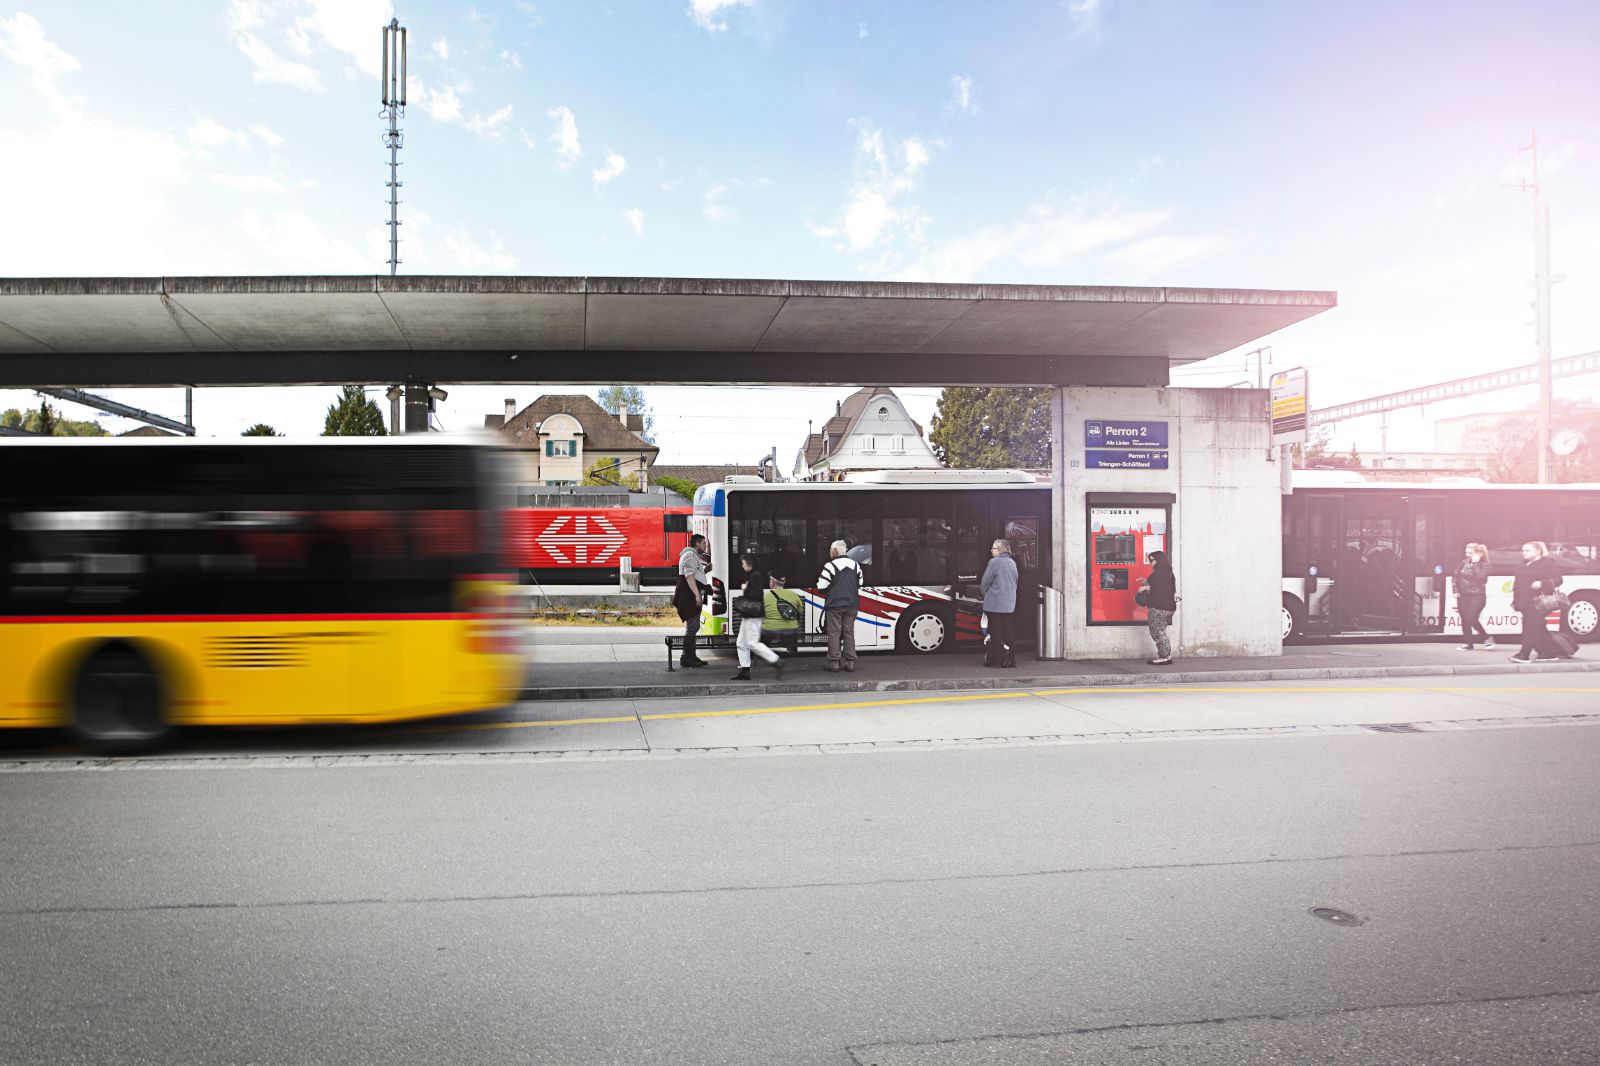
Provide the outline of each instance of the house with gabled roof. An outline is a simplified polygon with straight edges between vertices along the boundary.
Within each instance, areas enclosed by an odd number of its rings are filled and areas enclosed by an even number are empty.
[[[795,480],[810,481],[838,480],[851,471],[937,468],[941,465],[926,440],[921,425],[912,419],[894,390],[884,386],[869,386],[836,403],[835,413],[823,423],[820,432],[811,432],[797,455],[793,473]]]
[[[643,437],[643,415],[625,412],[613,416],[586,394],[545,394],[518,412],[514,399],[506,398],[504,413],[485,416],[485,428],[500,432],[523,458],[518,480],[523,487],[578,485],[596,464],[607,467],[618,482],[626,483],[630,475],[639,474],[639,488],[647,488],[659,448]]]

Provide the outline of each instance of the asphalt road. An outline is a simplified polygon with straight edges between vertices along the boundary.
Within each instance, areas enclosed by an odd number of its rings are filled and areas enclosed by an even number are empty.
[[[844,754],[592,756],[575,761],[440,753],[410,761],[178,760],[113,770],[25,769],[0,776],[0,1063],[988,1063],[1592,1062],[1600,1040],[1600,727],[1543,727],[942,748],[896,745]],[[1437,721],[1482,712],[1470,694],[1416,696]],[[1334,924],[1309,912],[1337,907],[1361,924]]]

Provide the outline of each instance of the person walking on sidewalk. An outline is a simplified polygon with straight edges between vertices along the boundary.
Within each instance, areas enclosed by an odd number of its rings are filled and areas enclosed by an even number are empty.
[[[732,680],[751,680],[750,668],[753,654],[774,667],[778,678],[782,676],[783,666],[777,654],[762,642],[762,627],[765,605],[766,578],[755,566],[754,557],[748,554],[741,557],[741,565],[746,576],[746,583],[740,595],[734,602],[734,611],[740,620],[736,644],[739,668]]]
[[[704,553],[706,538],[700,534],[693,534],[680,554],[678,562],[679,580],[674,593],[674,607],[685,624],[685,636],[681,664],[685,667],[702,667],[709,664],[698,656],[696,649],[696,636],[701,626],[703,593],[708,584],[707,579],[708,568]]]
[[[1141,589],[1146,595],[1147,627],[1156,648],[1156,657],[1149,662],[1153,665],[1166,665],[1172,663],[1172,650],[1167,631],[1172,622],[1177,606],[1175,575],[1166,552],[1159,550],[1149,553],[1146,560],[1153,568]]]
[[[1545,542],[1528,542],[1521,547],[1524,564],[1516,576],[1513,591],[1513,607],[1521,613],[1523,644],[1512,661],[1524,663],[1540,659],[1573,658],[1558,647],[1546,625],[1545,615],[1557,609],[1555,598],[1562,580],[1558,566],[1550,557]]]
[[[1492,649],[1496,646],[1493,636],[1489,635],[1481,624],[1481,615],[1486,603],[1486,583],[1490,572],[1486,546],[1480,543],[1467,543],[1465,550],[1465,556],[1454,574],[1462,629],[1466,642],[1460,650],[1475,650],[1477,636],[1484,637],[1484,649]]]
[[[822,569],[817,582],[818,591],[825,593],[824,610],[824,624],[828,645],[826,671],[855,671],[857,657],[854,627],[859,609],[859,593],[861,582],[861,571],[855,560],[848,555],[848,544],[843,540],[835,540],[830,546],[830,560]]]
[[[985,667],[998,668],[1015,668],[1013,624],[1018,583],[1018,568],[1010,552],[1009,541],[996,538],[991,547],[991,557],[980,579],[980,588],[983,594],[982,608],[988,619],[988,639],[985,645]]]

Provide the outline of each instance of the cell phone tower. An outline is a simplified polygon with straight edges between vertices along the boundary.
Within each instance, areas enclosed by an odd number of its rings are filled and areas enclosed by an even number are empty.
[[[390,217],[388,221],[390,250],[389,266],[391,276],[395,276],[400,261],[398,257],[398,229],[401,224],[398,218],[398,190],[401,184],[398,179],[398,152],[403,144],[403,136],[398,124],[403,117],[406,104],[406,30],[395,18],[383,28],[381,89],[383,109],[381,114],[388,124],[384,137],[389,153],[390,176],[388,180]]]

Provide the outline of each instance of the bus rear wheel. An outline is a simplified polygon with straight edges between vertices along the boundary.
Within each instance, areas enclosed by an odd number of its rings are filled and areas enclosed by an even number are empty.
[[[933,654],[948,643],[950,628],[944,618],[935,608],[923,607],[909,609],[900,621],[897,645],[906,652],[913,654]]]
[[[96,650],[80,669],[72,689],[72,729],[79,739],[97,750],[117,755],[147,750],[161,743],[172,731],[160,680],[148,660],[128,643],[113,643]]]
[[[1593,642],[1600,641],[1600,597],[1592,593],[1577,593],[1571,597],[1564,622],[1567,630],[1577,639],[1584,642]]]

